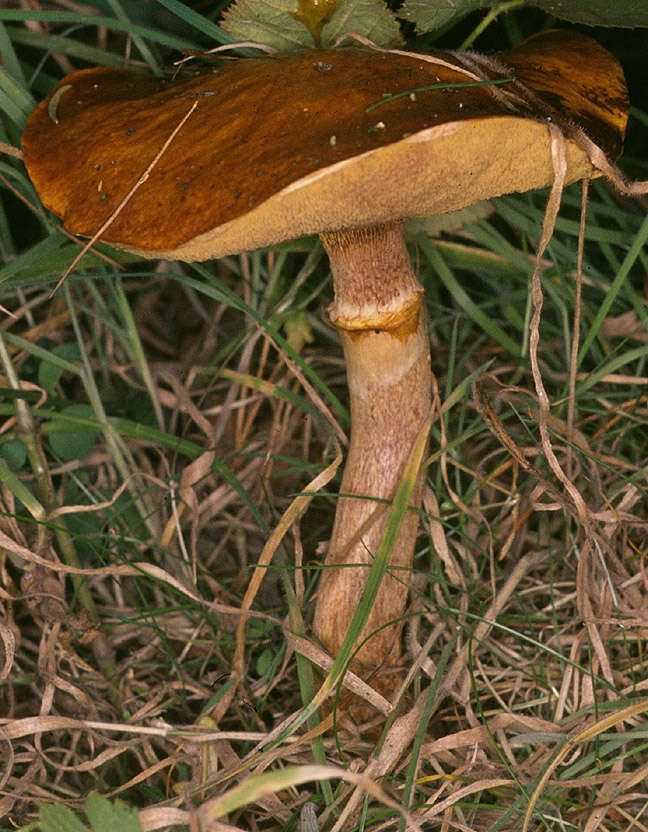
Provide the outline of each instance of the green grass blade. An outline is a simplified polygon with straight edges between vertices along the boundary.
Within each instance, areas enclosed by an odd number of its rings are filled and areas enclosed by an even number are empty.
[[[140,54],[153,74],[160,77],[163,75],[158,62],[144,39],[140,34],[135,33],[131,36],[133,41]],[[131,28],[131,23],[119,0],[108,0],[109,5],[118,20],[122,23]]]
[[[11,40],[5,26],[0,23],[0,58],[5,71],[20,85],[23,90],[26,86],[26,80],[21,66]]]
[[[592,343],[597,336],[603,323],[628,276],[629,272],[639,256],[648,239],[648,216],[646,216],[620,268],[617,273],[610,289],[605,296],[587,333],[578,354],[578,366],[580,367]]]
[[[419,244],[428,260],[435,270],[437,275],[452,295],[455,301],[477,325],[481,327],[491,338],[499,343],[512,355],[518,358],[521,354],[520,345],[495,323],[493,319],[478,306],[468,295],[447,265],[433,243],[424,239],[420,239]]]
[[[406,514],[410,507],[410,500],[423,459],[432,418],[428,417],[420,431],[410,453],[407,464],[391,506],[382,538],[369,571],[361,600],[349,626],[346,636],[329,673],[316,696],[311,703],[273,744],[277,744],[310,718],[339,681],[350,663],[357,648],[356,642],[366,624],[382,580],[388,568],[391,553]]]
[[[186,6],[186,5],[178,0],[157,0],[160,4],[179,17],[195,29],[211,38],[219,44],[225,44],[230,43],[234,40],[227,32],[204,16]]]
[[[22,85],[5,69],[0,66],[0,109],[22,132],[29,113],[36,107],[36,102]]]

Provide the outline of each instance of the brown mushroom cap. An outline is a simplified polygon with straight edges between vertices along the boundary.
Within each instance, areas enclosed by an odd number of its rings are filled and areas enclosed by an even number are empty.
[[[526,86],[539,96],[554,112],[568,135],[573,134],[575,128],[581,129],[614,161],[621,155],[629,110],[628,92],[622,67],[610,53],[597,42],[576,32],[564,30],[551,30],[539,33],[527,39],[510,52],[501,54],[500,58]]]
[[[103,68],[79,71],[67,77],[29,118],[22,140],[27,169],[44,205],[61,217],[69,231],[91,237],[113,213],[194,102],[198,105],[143,183],[101,238],[146,256],[199,261],[264,246],[300,236],[448,212],[492,196],[550,185],[554,175],[545,112],[533,117],[500,101],[486,85],[410,92],[431,85],[471,82],[452,52],[432,56],[340,49],[281,54],[233,61],[189,79],[159,81],[128,71]],[[591,39],[570,33],[565,38],[537,37],[499,58],[550,105],[565,110],[565,125],[579,125],[612,156],[619,152],[627,117],[627,97],[622,71],[615,59]],[[573,141],[568,142],[568,182],[592,174],[585,152]],[[590,60],[581,84],[568,79]]]

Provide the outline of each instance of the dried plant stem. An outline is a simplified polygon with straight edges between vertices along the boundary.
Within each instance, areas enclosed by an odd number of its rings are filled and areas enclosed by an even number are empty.
[[[346,358],[352,421],[350,445],[329,550],[317,600],[314,625],[316,635],[333,656],[338,653],[363,594],[368,568],[384,532],[388,506],[397,488],[413,444],[431,409],[431,377],[426,317],[422,305],[422,290],[412,270],[399,226],[390,225],[323,236],[334,276],[335,300],[328,313],[340,331]],[[397,620],[404,612],[418,522],[417,514],[409,512],[403,523],[390,560],[393,571],[385,576],[361,637],[376,632],[358,653],[352,668],[364,679],[384,663],[393,664],[399,660],[402,623]],[[420,504],[423,475],[419,474],[411,503]]]
[[[567,417],[567,437],[570,443],[573,443],[576,403],[576,382],[578,367],[578,355],[579,349],[582,290],[582,271],[585,237],[587,203],[589,188],[589,180],[585,179],[582,182],[582,191],[580,225],[578,243],[577,264],[575,277],[574,296],[574,305],[571,346],[570,351],[569,389]],[[570,444],[567,453],[567,476],[571,481],[574,476],[574,461],[572,448]]]

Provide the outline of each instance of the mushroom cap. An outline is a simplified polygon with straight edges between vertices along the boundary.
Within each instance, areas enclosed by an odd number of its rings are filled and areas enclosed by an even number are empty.
[[[498,59],[505,65],[491,70],[494,77],[504,77],[509,69],[547,104],[537,113],[532,105],[510,103],[485,86],[438,87],[473,82],[455,53],[418,54],[354,49],[317,50],[230,61],[189,78],[158,80],[131,71],[103,68],[84,70],[68,75],[30,117],[22,137],[25,165],[44,205],[58,215],[71,232],[92,237],[116,210],[194,103],[198,104],[141,184],[104,231],[100,239],[149,257],[202,260],[273,244],[308,234],[336,231],[452,211],[490,197],[549,185],[554,178],[547,118],[561,118],[567,135],[579,126],[613,158],[621,151],[628,107],[623,71],[614,57],[591,39],[572,33],[551,33],[533,38]],[[569,140],[567,182],[592,175],[591,163],[576,141]]]

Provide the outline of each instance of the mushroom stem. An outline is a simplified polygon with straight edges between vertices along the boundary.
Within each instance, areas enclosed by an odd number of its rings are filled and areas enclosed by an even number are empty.
[[[340,331],[346,359],[352,425],[349,450],[330,545],[318,595],[314,623],[314,632],[331,655],[337,655],[362,595],[370,564],[383,534],[389,506],[384,502],[393,499],[414,442],[431,408],[431,377],[429,343],[422,288],[413,273],[400,225],[391,224],[321,235],[329,256],[334,282],[335,299],[329,310],[331,320]],[[417,514],[411,510],[406,516],[391,555],[389,572],[385,575],[361,639],[401,616],[405,609],[418,522]],[[398,621],[374,634],[358,653],[352,669],[365,678],[384,664],[391,665],[399,661],[402,623]],[[412,497],[412,506],[420,506],[424,474],[420,473]],[[359,564],[356,569],[345,564]]]

